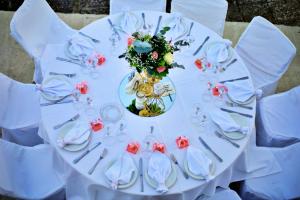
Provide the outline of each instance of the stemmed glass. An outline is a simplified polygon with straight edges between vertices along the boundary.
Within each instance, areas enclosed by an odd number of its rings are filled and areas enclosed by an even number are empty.
[[[119,141],[124,143],[124,142],[128,141],[128,136],[126,130],[126,125],[125,121],[121,121],[119,126],[119,130],[117,132],[116,136]]]
[[[205,131],[207,126],[208,118],[204,111],[203,110],[202,105],[198,103],[196,103],[193,107],[191,115],[191,120],[192,124],[196,126],[201,132],[203,132]]]
[[[143,152],[145,155],[145,157],[150,157],[150,156],[152,152],[152,146],[155,141],[157,141],[157,139],[154,134],[154,126],[150,126],[150,131],[145,137],[143,140]]]

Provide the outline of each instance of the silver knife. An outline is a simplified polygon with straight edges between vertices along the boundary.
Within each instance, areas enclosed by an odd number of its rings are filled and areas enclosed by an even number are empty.
[[[220,108],[221,110],[225,112],[238,114],[245,117],[249,118],[253,118],[253,116],[251,115],[242,113],[235,111],[224,108]]]
[[[100,43],[100,40],[98,40],[82,32],[79,32],[79,34],[85,37],[90,39],[91,40],[95,43]]]
[[[222,81],[218,82],[221,83],[232,82],[236,81],[250,79],[248,78],[250,77],[246,76],[244,77],[233,79]]]
[[[161,14],[158,19],[158,21],[154,34],[155,36],[157,34],[159,29],[162,17]]]
[[[61,75],[65,76],[69,78],[74,78],[72,77],[76,76],[76,73],[61,73],[53,72],[49,72],[49,75]]]
[[[141,157],[139,160],[139,168],[140,182],[141,190],[139,191],[144,192],[144,188],[143,177],[143,160]]]
[[[232,141],[225,136],[220,133],[216,131],[215,130],[215,134],[218,135],[216,136],[223,139],[227,141],[233,145],[234,146],[238,148],[240,148],[240,145]]]
[[[234,59],[224,67],[223,66],[223,70],[227,70],[226,69],[237,61],[236,57],[235,59]]]
[[[85,65],[79,62],[75,61],[74,61],[70,59],[60,57],[56,57],[56,60],[61,61],[67,62],[78,65],[82,66]]]
[[[55,130],[60,128],[66,124],[73,121],[77,120],[80,116],[81,115],[77,114],[68,120],[60,124],[54,126],[53,129]]]
[[[198,138],[202,144],[203,144],[205,148],[211,152],[217,159],[219,162],[223,162],[223,159],[216,153],[212,150],[210,146],[208,146],[208,145],[199,135],[199,138]]]
[[[170,157],[172,161],[176,164],[182,173],[186,180],[187,178],[188,180],[189,176],[186,172],[179,164],[175,156],[173,155],[175,154],[170,154]]]
[[[208,35],[199,47],[193,54],[194,57],[200,50],[201,50],[204,45],[209,39],[210,38]]]
[[[83,158],[88,154],[95,149],[100,145],[101,145],[101,142],[99,142],[94,145],[94,146],[87,150],[77,158],[73,160],[73,163],[76,164]]]

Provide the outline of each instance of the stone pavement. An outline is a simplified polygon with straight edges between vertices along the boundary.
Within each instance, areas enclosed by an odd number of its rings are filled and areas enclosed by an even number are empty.
[[[34,66],[32,61],[26,53],[14,40],[10,35],[9,24],[13,15],[13,12],[5,11],[0,11],[0,36],[1,40],[0,47],[0,72],[6,74],[14,79],[18,80],[22,82],[31,82]],[[297,55],[293,62],[290,66],[288,71],[284,75],[281,80],[278,88],[278,92],[285,91],[300,84],[300,27],[294,26],[286,26],[280,25],[278,26],[294,44],[298,50]],[[92,22],[105,16],[105,15],[76,14],[59,14],[60,17],[68,24],[75,29],[79,29],[88,24]],[[248,23],[236,22],[226,22],[224,38],[230,39],[235,44],[243,31],[247,27]]]

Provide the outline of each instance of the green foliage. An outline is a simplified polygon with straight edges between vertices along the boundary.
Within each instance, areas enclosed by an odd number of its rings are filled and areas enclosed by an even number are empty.
[[[174,51],[179,49],[171,44],[171,42],[167,41],[164,35],[170,30],[170,27],[163,27],[157,35],[153,36],[147,34],[143,35],[142,33],[136,32],[132,34],[134,41],[133,45],[129,46],[126,51],[126,52],[119,56],[119,58],[125,58],[129,62],[130,66],[136,68],[137,71],[140,72],[144,69],[151,75],[161,79],[162,78],[168,75],[170,69],[175,67],[184,69],[184,67],[175,63],[167,64],[163,56],[170,52],[173,56]],[[162,66],[165,67],[165,71],[159,73],[157,69]]]
[[[137,109],[135,105],[136,99],[133,99],[132,102],[127,108],[129,111],[137,115],[139,115],[139,111],[141,111]]]

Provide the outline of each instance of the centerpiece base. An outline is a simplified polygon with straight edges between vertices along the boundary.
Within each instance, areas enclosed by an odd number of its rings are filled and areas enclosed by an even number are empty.
[[[173,104],[175,100],[176,94],[175,88],[171,80],[167,77],[159,79],[149,76],[145,71],[141,73],[134,72],[129,74],[125,76],[120,85],[119,89],[119,93],[120,99],[123,105],[132,113],[142,117],[153,117],[158,116],[166,112],[170,109]]]

